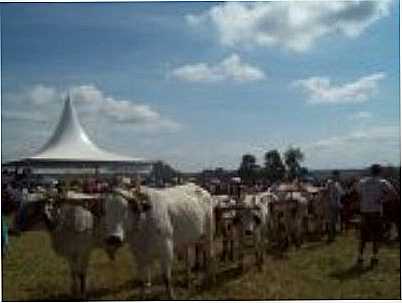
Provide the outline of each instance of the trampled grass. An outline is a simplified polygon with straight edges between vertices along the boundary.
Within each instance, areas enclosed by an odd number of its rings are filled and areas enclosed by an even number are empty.
[[[194,282],[193,289],[187,290],[184,286],[183,266],[175,267],[174,280],[177,299],[264,299],[268,300],[281,299],[400,299],[400,242],[382,246],[379,256],[381,261],[378,266],[371,269],[368,265],[372,246],[368,246],[366,263],[363,269],[357,269],[354,265],[356,260],[357,240],[353,232],[348,234],[339,236],[336,242],[327,245],[325,242],[307,242],[298,250],[291,248],[283,258],[270,254],[266,256],[263,270],[259,272],[253,264],[253,256],[248,256],[245,269],[242,274],[234,265],[219,266],[217,285],[207,289]],[[11,246],[8,257],[3,261],[3,300],[37,300],[46,301],[69,300],[70,276],[66,262],[51,251],[48,235],[42,232],[29,232],[18,238],[10,237]],[[96,300],[136,300],[140,299],[135,267],[127,248],[125,247],[119,251],[115,262],[110,262],[103,250],[95,250],[91,258],[89,273],[89,298]],[[151,299],[165,299],[158,268],[155,266]]]

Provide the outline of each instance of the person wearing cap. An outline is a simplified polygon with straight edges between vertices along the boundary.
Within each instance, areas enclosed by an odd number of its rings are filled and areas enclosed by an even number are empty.
[[[361,217],[360,235],[359,252],[358,265],[362,265],[364,249],[367,242],[373,242],[373,248],[371,262],[371,266],[378,265],[378,260],[377,256],[379,247],[379,242],[381,239],[383,228],[383,222],[382,218],[383,212],[383,203],[393,198],[397,198],[398,194],[390,182],[381,177],[382,168],[379,164],[375,164],[370,167],[370,176],[360,180],[357,186],[357,191],[359,194],[359,202]]]
[[[328,242],[332,242],[335,240],[336,232],[336,227],[338,220],[339,214],[342,207],[341,198],[344,193],[344,191],[339,181],[340,175],[339,171],[335,170],[332,173],[332,178],[328,180],[326,184],[326,188],[328,196],[328,205],[329,225]]]

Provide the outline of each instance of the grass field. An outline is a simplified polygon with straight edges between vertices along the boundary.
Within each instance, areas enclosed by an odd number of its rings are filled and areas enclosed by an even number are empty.
[[[185,290],[183,269],[179,266],[175,269],[175,287],[177,299],[265,299],[269,300],[280,299],[400,299],[400,242],[384,245],[380,251],[380,265],[372,269],[368,267],[369,255],[364,267],[360,270],[353,266],[356,260],[357,239],[353,231],[340,236],[337,241],[328,245],[323,242],[308,242],[299,250],[291,248],[283,259],[271,254],[267,256],[261,273],[252,264],[251,255],[246,264],[246,269],[242,274],[233,266],[220,266],[217,285],[206,290],[196,283],[191,290]],[[11,246],[8,257],[2,263],[3,275],[2,292],[3,300],[16,300],[20,301],[33,300],[48,301],[69,300],[70,277],[67,264],[50,249],[48,235],[42,232],[29,232],[18,238],[10,237]],[[118,254],[116,261],[110,262],[103,251],[95,250],[91,258],[89,276],[89,298],[97,300],[139,300],[139,289],[135,274],[135,268],[128,250],[125,246]],[[164,294],[158,268],[155,267],[151,299],[164,299]],[[367,253],[371,253],[371,246]]]

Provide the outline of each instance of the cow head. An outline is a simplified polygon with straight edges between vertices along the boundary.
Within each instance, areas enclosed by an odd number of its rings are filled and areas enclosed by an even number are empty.
[[[239,226],[242,233],[247,236],[250,235],[254,234],[257,229],[261,226],[262,222],[262,217],[261,210],[259,207],[255,206],[253,207],[246,207],[238,210],[236,216],[234,220],[234,223]]]
[[[130,208],[134,214],[139,214],[144,213],[150,210],[152,207],[149,196],[145,193],[144,193],[137,189],[135,189],[131,191],[132,196],[128,199],[128,203]]]
[[[125,225],[127,224],[128,208],[128,204],[127,200],[123,197],[119,195],[115,194],[111,194],[106,197],[105,201],[104,210],[105,234],[104,242],[105,246],[105,249],[108,254],[109,258],[113,260],[118,249],[123,245],[125,238]]]
[[[105,215],[106,236],[105,238],[106,250],[108,253],[110,258],[113,259],[116,251],[122,246],[125,240],[125,231],[132,229],[144,213],[145,213],[151,209],[151,205],[148,196],[137,188],[130,190],[123,190],[116,188],[114,192],[106,199],[104,211]]]
[[[286,206],[287,206],[285,201],[284,201],[279,200],[275,202],[270,204],[270,219],[274,229],[276,230],[283,229],[286,224],[286,213],[287,211]]]

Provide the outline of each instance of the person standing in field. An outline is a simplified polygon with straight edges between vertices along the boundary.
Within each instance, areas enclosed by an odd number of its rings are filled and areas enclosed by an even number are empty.
[[[377,256],[379,248],[379,241],[381,240],[383,228],[383,203],[393,198],[397,198],[397,193],[391,183],[381,177],[382,168],[379,164],[375,164],[370,167],[370,176],[362,179],[357,185],[357,191],[359,196],[361,219],[359,252],[358,265],[362,265],[364,249],[367,242],[372,242],[373,248],[372,253],[371,266],[374,266],[378,264],[378,260]]]
[[[326,188],[328,196],[328,205],[329,227],[328,242],[332,242],[335,240],[336,232],[336,227],[338,220],[341,207],[342,209],[341,198],[344,193],[344,190],[339,182],[340,176],[339,171],[335,170],[332,173],[332,178],[327,181]]]
[[[6,221],[6,217],[2,215],[1,221],[2,219],[1,230],[1,236],[2,246],[1,248],[2,256],[4,259],[7,255],[9,244],[8,225]]]

